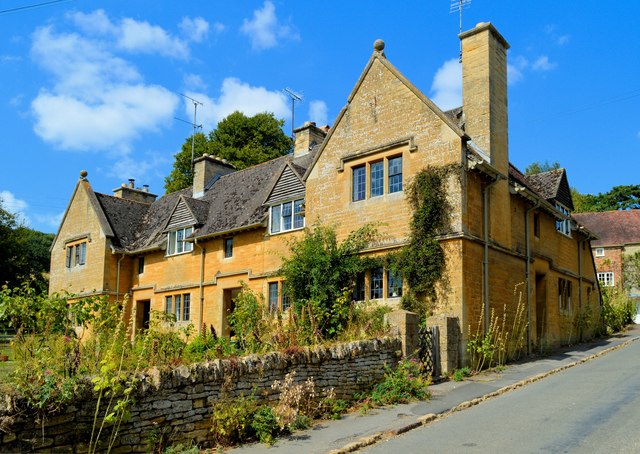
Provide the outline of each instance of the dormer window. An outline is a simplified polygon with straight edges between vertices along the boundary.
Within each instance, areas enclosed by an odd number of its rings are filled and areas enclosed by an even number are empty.
[[[193,251],[193,243],[184,240],[193,232],[193,227],[187,227],[180,229],[174,230],[168,233],[167,249],[166,251],[167,255],[175,255]]]
[[[556,230],[563,234],[567,236],[571,236],[571,219],[565,219],[563,220],[556,220]],[[570,216],[570,210],[563,205],[556,201],[555,207],[559,212],[567,216]]]
[[[293,230],[302,229],[305,225],[303,213],[304,199],[296,199],[298,200],[289,201],[279,204],[271,206],[270,211],[270,233],[274,234]]]

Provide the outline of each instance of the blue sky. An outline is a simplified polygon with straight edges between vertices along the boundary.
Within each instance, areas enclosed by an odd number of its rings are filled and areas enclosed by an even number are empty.
[[[149,183],[151,192],[163,195],[163,179],[170,171],[174,155],[191,131],[190,125],[173,118],[192,119],[194,106],[181,93],[202,101],[197,120],[207,132],[234,109],[250,115],[267,110],[286,120],[285,131],[290,134],[290,101],[281,91],[288,86],[305,96],[296,108],[295,125],[310,120],[331,125],[371,55],[374,39],[384,39],[386,58],[444,110],[461,104],[458,27],[459,16],[449,13],[449,0],[305,2],[298,0],[238,1],[118,1],[72,0],[14,12],[5,11],[45,0],[1,0],[0,7],[0,194],[5,208],[20,215],[23,221],[37,230],[55,233],[81,170],[86,169],[94,191],[108,193],[132,177],[138,186]],[[640,140],[639,110],[640,92],[640,59],[638,55],[640,2],[474,0],[463,16],[463,30],[481,21],[491,21],[512,46],[509,52],[509,85],[510,159],[521,170],[534,161],[558,161],[568,170],[569,182],[581,192],[602,193],[619,184],[635,184]]]

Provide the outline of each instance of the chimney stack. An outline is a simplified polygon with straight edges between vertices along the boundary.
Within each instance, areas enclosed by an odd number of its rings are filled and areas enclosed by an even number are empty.
[[[510,46],[504,38],[490,22],[481,22],[474,28],[459,35],[462,45],[463,101],[463,110],[465,118],[465,131],[477,146],[490,156],[492,165],[504,175],[508,175],[508,117],[507,94],[507,50]]]
[[[215,181],[218,177],[234,172],[235,170],[235,166],[223,159],[205,154],[194,161],[193,197],[198,198],[202,197]]]
[[[148,185],[143,185],[143,189],[134,187],[135,179],[129,179],[128,183],[123,183],[122,186],[113,190],[114,197],[149,204],[153,203],[156,199],[157,195],[150,193]]]
[[[302,126],[294,130],[295,137],[294,152],[295,157],[304,155],[310,151],[314,146],[319,145],[324,141],[329,129],[328,125],[321,128],[316,127],[316,122],[305,122]]]

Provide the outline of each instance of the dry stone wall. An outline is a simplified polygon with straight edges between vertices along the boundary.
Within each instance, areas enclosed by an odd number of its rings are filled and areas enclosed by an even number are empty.
[[[149,438],[163,434],[169,436],[172,443],[195,441],[204,448],[212,445],[210,429],[213,403],[224,395],[230,396],[249,395],[254,389],[256,396],[270,400],[277,400],[280,392],[270,387],[275,380],[283,380],[286,374],[295,371],[295,382],[301,382],[313,377],[317,389],[334,388],[337,398],[352,398],[354,393],[367,390],[382,379],[385,365],[394,366],[401,357],[401,342],[397,339],[386,338],[347,343],[326,347],[303,348],[291,353],[277,352],[265,355],[254,355],[242,358],[221,360],[170,369],[152,369],[140,376],[130,419],[120,427],[112,452],[149,452]],[[44,421],[36,421],[36,416],[15,405],[6,404],[0,411],[0,452],[86,452],[91,435],[96,407],[96,396],[87,391],[85,398],[68,407],[63,413],[47,417]],[[102,433],[101,439],[107,439],[109,434]]]

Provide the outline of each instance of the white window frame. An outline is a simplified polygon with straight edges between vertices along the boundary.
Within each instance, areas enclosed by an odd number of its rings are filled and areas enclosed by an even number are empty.
[[[604,257],[605,255],[605,249],[600,247],[595,249],[595,256],[598,257]]]
[[[269,211],[269,234],[278,234],[303,229],[305,226],[305,216],[299,213],[304,213],[304,198],[297,198],[284,201],[278,204],[270,206]],[[283,216],[285,205],[291,205],[291,216]],[[288,228],[285,228],[285,218],[291,218]],[[295,226],[297,222],[299,226]]]
[[[193,248],[193,243],[184,240],[193,232],[193,227],[184,227],[186,228],[176,229],[167,233],[167,239],[166,256],[172,256],[192,252]]]
[[[571,237],[571,219],[569,218],[568,219],[556,220],[556,230],[562,234],[566,236]],[[560,203],[556,201],[555,206],[556,210],[565,215],[570,216],[571,213],[570,210]]]
[[[598,272],[597,275],[598,280],[603,287],[614,287],[615,285],[615,277],[614,272]]]

